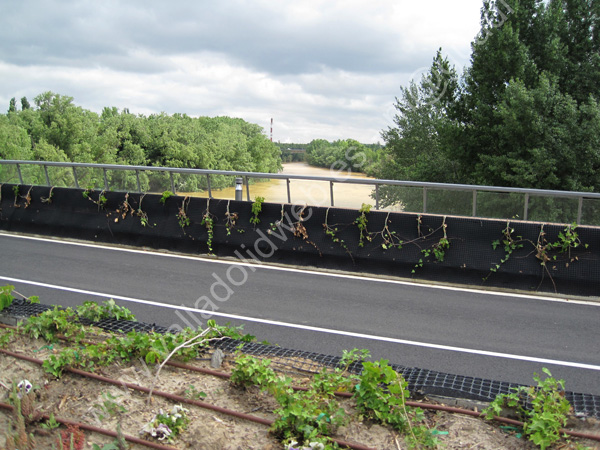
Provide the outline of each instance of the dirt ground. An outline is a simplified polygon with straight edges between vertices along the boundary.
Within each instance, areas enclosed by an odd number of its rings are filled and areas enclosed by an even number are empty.
[[[36,409],[47,414],[51,412],[57,417],[73,420],[115,431],[119,422],[125,435],[141,437],[140,430],[161,408],[167,410],[173,408],[173,402],[156,396],[149,402],[148,395],[67,373],[57,380],[45,373],[40,366],[0,353],[0,401],[7,403],[8,387],[26,378],[34,385]],[[246,421],[191,405],[185,405],[189,410],[190,423],[185,431],[170,445],[178,449],[234,450],[269,449],[282,449],[282,445],[270,435],[267,426]],[[246,391],[231,386],[227,380],[217,377],[165,366],[162,371],[156,389],[189,397],[200,391],[206,394],[204,401],[222,407],[272,420],[276,418],[272,411],[278,406],[270,395],[252,388]],[[534,449],[534,445],[517,434],[519,430],[507,428],[465,415],[442,412],[427,412],[429,424],[440,432],[438,437],[444,449],[496,450],[501,449]],[[392,430],[376,424],[361,421],[357,415],[352,415],[350,422],[337,430],[333,437],[381,450],[395,450],[408,448],[402,437]],[[97,373],[123,381],[151,387],[154,373],[149,373],[141,363],[128,363],[97,369]],[[56,344],[50,349],[46,341],[17,337],[6,349],[42,360],[58,348]],[[57,430],[46,431],[37,423],[29,425],[28,430],[34,434],[37,442],[35,449],[55,449]],[[84,449],[92,449],[95,443],[101,448],[114,439],[86,431]],[[599,442],[578,440],[570,442],[562,441],[553,448],[600,448]],[[0,448],[6,448],[5,432],[9,429],[10,413],[0,409]],[[573,426],[600,435],[600,426],[597,420],[573,420]],[[200,367],[210,368],[210,354],[189,364]],[[221,371],[231,371],[233,355],[226,355]],[[311,375],[306,373],[289,373],[300,383]],[[350,415],[353,411],[352,399],[348,399],[341,402]],[[140,445],[131,445],[131,449],[148,448]]]

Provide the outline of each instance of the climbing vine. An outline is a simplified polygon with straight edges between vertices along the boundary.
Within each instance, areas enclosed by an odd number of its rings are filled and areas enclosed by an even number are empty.
[[[231,231],[235,229],[240,233],[244,233],[242,232],[246,231],[240,228],[236,229],[236,227],[236,223],[239,218],[239,214],[236,212],[230,212],[230,200],[227,201],[227,207],[225,215],[226,221],[225,225],[226,229],[226,233],[228,236],[231,235]]]
[[[141,225],[145,227],[150,225],[148,216],[146,212],[142,210],[142,202],[146,194],[144,194],[140,197],[138,207],[137,209],[132,206],[129,202],[129,193],[126,193],[124,200],[115,211],[117,215],[113,222],[119,222],[119,220],[125,220],[128,214],[131,216],[137,216],[140,220]]]
[[[422,268],[424,264],[432,254],[437,262],[443,262],[446,256],[446,252],[450,247],[450,241],[447,235],[447,231],[446,216],[443,217],[443,221],[441,226],[434,230],[430,229],[428,235],[422,235],[422,227],[423,225],[420,213],[417,217],[417,222],[418,236],[417,241],[426,240],[442,229],[443,235],[439,240],[428,247],[422,248],[421,251],[422,256],[415,265],[412,271],[413,275],[417,269]]]
[[[104,208],[107,202],[107,197],[103,194],[107,191],[103,190],[99,193],[97,201],[92,196],[94,189],[93,187],[89,187],[82,192],[83,197],[89,200],[93,203],[97,205],[99,210],[102,208]]]
[[[278,227],[284,222],[285,215],[284,206],[285,205],[281,204],[280,219],[274,222],[270,223],[270,227],[269,234],[274,231],[277,231]]]
[[[553,242],[548,242],[546,239],[546,234],[544,230],[544,225],[542,224],[538,239],[536,246],[536,258],[538,258],[543,266],[550,262],[556,261],[560,254],[565,254],[567,261],[565,264],[566,268],[571,263],[579,259],[577,256],[573,257],[570,252],[582,245],[587,249],[590,245],[586,244],[582,244],[576,231],[577,225],[574,223],[566,226],[564,230],[559,232],[557,241]],[[558,252],[553,255],[549,254],[552,250],[556,250]]]
[[[505,252],[505,256],[500,260],[500,264],[495,264],[495,266],[490,269],[491,272],[495,272],[499,269],[501,265],[508,261],[508,260],[514,251],[524,246],[522,236],[518,236],[516,241],[512,234],[516,230],[510,226],[510,221],[507,221],[506,228],[502,231],[503,237],[501,240],[499,239],[492,242],[492,246],[494,250],[501,245]]]
[[[300,238],[312,246],[318,251],[320,256],[322,256],[321,252],[317,245],[312,241],[309,238],[307,230],[303,223],[304,221],[304,212],[307,206],[305,205],[300,211],[296,217],[299,219],[297,221],[292,223],[291,225],[293,232],[294,237]]]
[[[210,212],[210,197],[207,200],[207,207],[202,216],[201,225],[205,226],[207,233],[207,245],[210,255],[213,251],[212,244],[214,236],[214,216]]]
[[[369,241],[373,240],[368,231],[368,222],[367,215],[370,211],[371,205],[363,203],[359,211],[360,215],[356,218],[354,223],[356,224],[360,232],[359,239],[359,247],[363,247],[365,240]]]
[[[53,195],[54,195],[53,191],[55,187],[53,186],[52,186],[49,192],[48,197],[40,197],[41,202],[44,203],[50,204],[52,203]]]
[[[185,227],[189,226],[191,222],[187,214],[187,209],[190,201],[190,197],[186,196],[183,200],[181,206],[178,208],[178,212],[176,216],[178,220],[179,225],[185,233]]]
[[[136,211],[136,215],[139,217],[141,225],[145,227],[146,226],[150,226],[149,224],[149,220],[148,216],[146,212],[142,210],[142,202],[146,194],[144,194],[140,196],[138,208]]]
[[[167,200],[172,196],[174,195],[172,191],[167,190],[163,192],[161,197],[158,202],[164,205],[165,205]]]
[[[252,223],[256,228],[256,225],[260,223],[259,215],[262,211],[262,205],[265,201],[264,197],[257,196],[252,204],[252,216],[250,219],[250,223]]]
[[[326,235],[330,237],[333,242],[338,244],[352,257],[352,255],[343,239],[340,238],[336,235],[339,231],[339,224],[335,224],[329,225],[328,221],[328,217],[330,209],[331,208],[327,208],[325,218],[325,223],[323,223],[323,227]]]
[[[14,185],[16,186],[13,186],[13,192],[15,196],[14,202],[13,203],[14,207],[19,208],[22,206],[25,208],[29,207],[32,201],[31,192],[33,188],[33,186],[32,185],[24,196],[20,195],[20,189],[18,185]],[[23,205],[19,204],[20,199],[24,199],[24,203]]]
[[[577,226],[575,223],[567,225],[563,230],[558,233],[557,240],[552,242],[548,241],[546,232],[542,223],[536,242],[526,239],[521,236],[512,236],[515,231],[508,221],[506,226],[502,232],[503,237],[492,242],[492,246],[494,250],[501,246],[504,251],[504,256],[499,263],[494,263],[488,275],[484,278],[484,282],[489,278],[491,274],[496,272],[500,269],[501,265],[507,262],[514,252],[518,249],[524,248],[526,244],[531,245],[532,250],[524,257],[533,254],[543,268],[541,284],[544,278],[544,274],[548,276],[556,292],[557,288],[550,269],[555,270],[562,259],[567,269],[573,262],[578,261],[579,257],[571,252],[580,247],[589,248],[588,243],[582,243],[576,230]]]
[[[377,232],[370,232],[371,240],[377,236],[379,236],[382,240],[381,248],[385,250],[396,248],[399,250],[403,248],[404,241],[398,237],[396,231],[391,231],[389,228],[389,223],[390,212],[388,212],[382,230]]]

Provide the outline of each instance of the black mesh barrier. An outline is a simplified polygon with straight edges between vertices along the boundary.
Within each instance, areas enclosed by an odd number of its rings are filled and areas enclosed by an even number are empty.
[[[166,328],[155,324],[148,324],[140,322],[124,320],[106,319],[94,323],[90,324],[106,331],[126,333],[133,331],[146,333],[155,332],[160,334],[164,334],[170,331]]]
[[[409,391],[414,395],[435,395],[489,402],[493,401],[497,395],[511,393],[516,388],[523,385],[511,383],[444,373],[430,370],[403,366],[395,364],[389,364],[393,369],[402,375],[407,382]],[[244,353],[267,358],[294,358],[312,361],[315,368],[324,367],[338,367],[341,362],[341,358],[322,354],[292,350],[256,343],[245,343],[241,349]],[[600,396],[589,394],[576,393],[569,391],[565,391],[565,398],[571,403],[575,415],[600,418]],[[235,352],[243,342],[231,339],[228,339],[215,343],[216,347],[228,352]],[[349,367],[349,371],[358,374],[362,371],[361,363],[354,363]],[[302,367],[306,366],[305,362]]]
[[[2,311],[1,313],[9,316],[20,317],[27,317],[40,314],[48,310],[54,309],[53,306],[36,303],[32,303],[25,299],[15,298],[11,304]]]
[[[168,328],[154,324],[148,324],[136,321],[107,319],[95,322],[84,318],[80,318],[79,322],[84,325],[94,326],[106,331],[126,333],[131,331],[144,332],[154,332],[162,334],[169,332]],[[9,316],[20,318],[24,318],[41,314],[46,311],[54,309],[54,306],[46,305],[38,303],[32,303],[25,299],[15,298],[11,304],[0,313]],[[65,309],[60,306],[59,309]]]
[[[12,184],[1,185],[0,229],[169,250],[195,254],[208,253],[209,229],[201,223],[204,216],[213,218],[212,252],[219,256],[231,256],[244,260],[253,260],[403,277],[408,278],[533,291],[557,292],[568,295],[596,296],[600,285],[600,227],[577,226],[578,237],[568,247],[559,236],[565,225],[530,222],[376,211],[367,214],[367,235],[361,240],[356,221],[360,211],[347,209],[263,203],[258,225],[252,223],[251,202],[172,196],[161,204],[159,194],[126,194],[122,192],[87,191],[67,188],[54,188],[49,202],[51,188],[40,186],[18,186],[21,197],[15,197]],[[512,239],[519,244],[507,260],[502,243],[507,225]],[[445,235],[449,245],[440,256],[434,252]],[[140,207],[147,216],[141,217],[135,213]],[[188,221],[177,219],[183,210]],[[32,200],[28,204],[24,197],[28,191]],[[562,244],[552,249],[548,244]],[[328,236],[326,228],[335,234]],[[107,199],[100,203],[101,195]]]
[[[507,394],[521,385],[517,384],[451,374],[411,367],[406,367],[396,364],[389,364],[393,369],[402,375],[407,382],[409,391],[418,395],[436,395],[490,402],[499,394]],[[229,353],[234,353],[239,350],[247,354],[271,359],[286,358],[286,366],[314,373],[319,372],[323,367],[336,368],[342,363],[340,357],[311,352],[289,349],[258,343],[249,343],[230,338],[214,342],[213,347]],[[131,331],[167,333],[170,329],[154,324],[123,320],[108,319],[97,322],[82,320],[83,324],[96,326],[107,331],[126,333]],[[566,391],[565,396],[572,406],[576,415],[600,418],[600,396]],[[19,317],[26,317],[39,314],[55,307],[41,304],[33,304],[23,299],[15,299],[11,305],[3,310],[1,314]],[[350,372],[360,374],[362,367],[361,362],[356,362],[347,367]]]

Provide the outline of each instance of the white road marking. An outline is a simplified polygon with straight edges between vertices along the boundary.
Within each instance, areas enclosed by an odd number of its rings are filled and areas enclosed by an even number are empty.
[[[92,291],[8,277],[0,276],[1,280],[13,283],[19,283],[99,297],[137,303],[164,308],[174,309],[244,321],[324,333],[378,341],[449,351],[486,356],[555,365],[600,371],[600,366],[596,365],[534,357],[458,347],[400,339],[374,335],[297,324],[238,315],[197,309],[183,305],[174,305],[159,302]]]
[[[0,232],[0,236],[21,239],[45,242],[60,245],[66,245],[137,254],[202,262],[225,265],[237,265],[259,269],[306,274],[327,277],[349,279],[407,286],[415,286],[427,289],[474,293],[481,295],[485,295],[516,298],[573,304],[577,304],[600,307],[600,302],[588,301],[546,296],[485,290],[452,286],[427,284],[414,281],[404,281],[357,275],[333,273],[269,265],[263,262],[257,261],[253,263],[231,260],[221,260],[196,256],[179,255],[155,251],[131,249],[97,244],[67,241],[31,236],[17,235],[5,232]]]

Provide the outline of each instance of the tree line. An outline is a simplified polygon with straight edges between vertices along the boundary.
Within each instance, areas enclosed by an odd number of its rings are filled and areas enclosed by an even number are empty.
[[[439,49],[428,72],[419,80],[414,80],[404,87],[396,99],[394,125],[382,132],[386,153],[370,174],[380,178],[579,191],[600,191],[600,15],[600,1],[593,0],[484,0],[481,12],[481,30],[472,42],[470,62],[461,77]],[[400,193],[391,189],[384,193],[388,204],[397,200]]]
[[[320,167],[330,168],[335,171],[354,171],[366,173],[370,171],[372,167],[378,160],[381,154],[381,145],[377,144],[363,144],[353,139],[349,139],[337,140],[332,142],[322,139],[315,139],[306,146],[306,159],[309,164]]]
[[[72,97],[46,92],[35,97],[33,107],[24,96],[19,109],[15,98],[11,99],[7,114],[0,115],[0,158],[7,159],[115,164],[260,172],[277,173],[281,167],[280,151],[264,134],[262,128],[238,118],[222,117],[191,117],[185,114],[155,114],[148,116],[131,114],[127,109],[119,110],[115,107],[105,107],[100,115],[75,105]],[[205,178],[177,176],[178,189],[183,191],[206,188]],[[159,189],[159,185],[164,185],[164,175],[149,172],[142,174],[142,187]],[[111,175],[117,185],[125,189],[132,188],[136,182],[133,175],[115,171]],[[211,177],[211,186],[216,188],[223,187],[233,181],[227,177]],[[89,174],[87,183],[100,184],[100,177],[89,171],[81,171]],[[63,171],[61,176],[67,176],[68,171]]]

